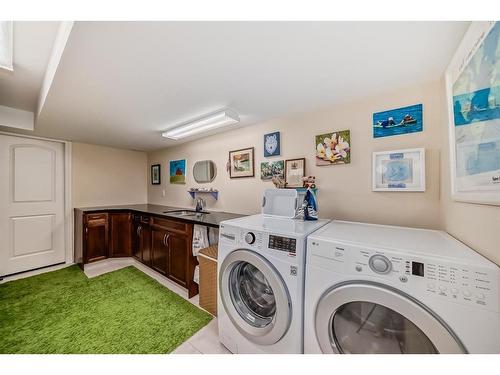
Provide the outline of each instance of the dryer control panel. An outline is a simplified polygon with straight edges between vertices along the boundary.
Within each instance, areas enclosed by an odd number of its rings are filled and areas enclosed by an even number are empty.
[[[404,254],[388,251],[362,248],[358,246],[317,242],[311,244],[310,255],[316,253],[323,258],[328,258],[333,261],[329,265],[334,271],[346,274],[371,276],[385,279],[400,289],[409,293],[424,293],[428,295],[462,304],[476,306],[495,311],[500,311],[500,268],[493,266],[489,267],[473,266],[439,257],[431,257],[422,258],[416,255]],[[327,245],[329,251],[324,254]]]

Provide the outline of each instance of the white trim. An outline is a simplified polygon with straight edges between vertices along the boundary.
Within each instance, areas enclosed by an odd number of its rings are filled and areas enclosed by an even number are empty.
[[[74,24],[74,21],[61,21],[52,49],[48,64],[46,69],[39,96],[36,113],[37,117],[39,116],[44,104],[53,81],[65,48]]]
[[[73,240],[74,232],[74,221],[72,195],[72,142],[42,137],[0,131],[0,135],[4,135],[25,138],[42,140],[63,143],[64,149],[64,197],[65,201],[64,206],[65,218],[64,222],[65,228],[65,263],[70,264],[74,263],[74,244]]]

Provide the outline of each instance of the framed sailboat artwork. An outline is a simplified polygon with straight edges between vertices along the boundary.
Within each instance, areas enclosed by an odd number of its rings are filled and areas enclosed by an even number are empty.
[[[459,201],[487,204],[500,205],[500,23],[493,21],[486,22],[472,22],[446,72],[446,84],[448,108],[449,145],[451,168],[451,190],[452,198]]]

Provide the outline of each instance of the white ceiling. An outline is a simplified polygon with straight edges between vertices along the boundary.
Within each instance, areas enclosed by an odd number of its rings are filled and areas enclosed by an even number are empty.
[[[307,111],[344,101],[422,82],[439,79],[468,26],[466,22],[152,22],[76,22],[70,36],[49,93],[35,128],[38,135],[143,150],[162,148],[176,143],[160,136],[161,131],[178,123],[228,106],[239,113],[244,126],[291,113]]]
[[[60,22],[30,21],[16,21],[13,28],[14,36],[13,58],[14,62],[14,71],[10,72],[0,68],[0,105],[6,106],[29,111],[34,112],[36,109],[39,93],[58,28]]]

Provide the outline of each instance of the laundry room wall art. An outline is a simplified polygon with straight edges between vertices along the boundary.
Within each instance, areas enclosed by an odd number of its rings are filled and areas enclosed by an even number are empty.
[[[372,191],[404,191],[408,192],[425,191],[425,149],[421,148],[412,149],[398,150],[383,152],[374,152],[373,157],[372,176]]]
[[[341,164],[349,164],[351,159],[351,147],[350,130],[344,130],[318,135],[315,137],[316,153],[316,165],[319,166]]]
[[[391,136],[411,133],[420,132],[423,130],[423,105],[420,104],[379,112],[373,114],[373,137],[375,138]]]
[[[264,135],[264,156],[266,157],[279,156],[281,153],[281,146],[280,133],[279,131],[277,132],[270,133]]]
[[[452,197],[456,200],[469,202],[500,205],[500,23],[492,21],[486,22],[472,22],[446,72],[446,80],[449,126]]]

